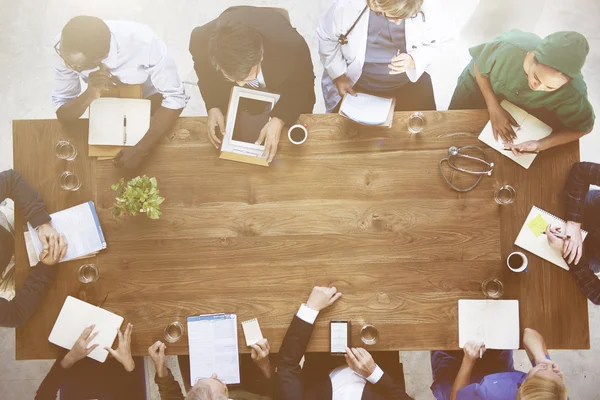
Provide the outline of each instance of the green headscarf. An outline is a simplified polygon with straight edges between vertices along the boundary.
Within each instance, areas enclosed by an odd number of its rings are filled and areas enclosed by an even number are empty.
[[[579,76],[589,51],[589,45],[587,39],[582,34],[571,31],[555,32],[543,39],[538,45],[534,51],[536,59],[541,63],[555,69],[572,78]]]

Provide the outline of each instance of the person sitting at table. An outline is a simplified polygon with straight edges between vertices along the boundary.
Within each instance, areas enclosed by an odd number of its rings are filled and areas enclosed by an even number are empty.
[[[567,208],[567,222],[563,233],[560,227],[548,226],[546,232],[547,240],[551,246],[560,250],[565,260],[569,265],[569,271],[573,276],[584,295],[596,305],[600,305],[600,190],[589,190],[590,185],[600,185],[600,164],[588,162],[581,162],[573,165],[565,188]],[[582,228],[588,231],[588,235],[583,242]]]
[[[528,400],[538,399],[551,400],[567,400],[567,391],[560,368],[550,358],[543,337],[535,330],[526,327],[523,336],[523,345],[533,366],[528,373],[514,370],[512,350],[499,351],[486,349],[484,344],[471,341],[467,342],[462,351],[435,351],[431,353],[431,361],[434,383],[430,386],[436,400],[469,400],[473,399],[490,400],[494,399],[501,400],[507,399]],[[483,357],[479,359],[481,350]]]
[[[280,98],[271,112],[269,121],[261,130],[255,143],[265,145],[265,155],[270,163],[275,156],[283,127],[294,125],[301,113],[312,113],[315,102],[313,66],[308,45],[304,39],[291,24],[288,16],[284,9],[245,6],[230,7],[216,19],[203,26],[196,28],[192,31],[189,49],[194,61],[194,67],[198,77],[198,85],[208,111],[208,139],[218,149],[225,130],[224,114],[228,107],[229,96],[234,85],[281,94]]]
[[[94,325],[85,328],[69,352],[56,361],[36,392],[35,400],[55,400],[60,389],[60,400],[100,399],[123,400],[146,400],[146,390],[144,361],[142,357],[134,359],[131,354],[131,337],[133,325],[128,323],[124,332],[118,331],[118,349],[106,348],[112,357],[101,363],[87,357],[93,350],[97,348],[98,344],[90,345],[99,332],[94,332]]]
[[[451,101],[450,109],[488,109],[494,135],[497,141],[499,137],[516,156],[525,152],[538,152],[577,140],[593,130],[595,115],[587,95],[587,88],[581,71],[589,51],[589,46],[585,37],[577,32],[556,32],[542,39],[537,35],[516,30],[512,30],[498,36],[491,41],[471,48],[470,52],[473,58],[461,75]],[[513,118],[500,104],[504,98],[551,126],[553,130],[552,134],[540,140],[531,140],[513,146],[513,142],[518,136],[517,123]]]
[[[92,16],[76,16],[64,26],[61,35],[54,40],[54,47],[57,54],[54,67],[54,86],[52,101],[58,119],[67,122],[78,119],[95,99],[99,98],[105,90],[115,84],[141,84],[144,97],[150,99],[152,103],[150,127],[142,140],[136,145],[122,150],[115,159],[115,166],[133,170],[141,164],[143,158],[163,135],[170,130],[186,105],[187,99],[182,81],[179,77],[176,64],[169,54],[166,46],[149,27],[133,21],[105,21]],[[87,83],[87,89],[82,92],[80,79]]]
[[[358,91],[396,99],[395,111],[430,110],[436,109],[431,77],[426,71],[439,56],[443,47],[448,41],[441,15],[440,3],[436,0],[337,0],[321,18],[317,30],[320,57],[324,68],[322,88],[328,112],[336,112],[345,94],[355,95]]]
[[[273,376],[274,372],[270,360],[270,345],[267,339],[264,339],[253,345],[250,357],[255,366],[250,365],[250,360],[244,355],[240,355],[241,385],[230,392],[227,385],[220,381],[215,373],[208,378],[198,380],[187,392],[185,400],[206,400],[215,399],[266,400],[271,399],[275,400],[279,398],[277,384]],[[181,388],[166,365],[165,352],[167,347],[162,341],[157,341],[147,350],[154,363],[156,372],[155,382],[158,386],[161,400],[183,400],[184,396]],[[179,357],[178,359],[182,376],[184,380],[186,388],[189,387],[190,370],[189,365],[189,357]]]
[[[13,170],[9,170],[0,173],[0,203],[7,198],[13,199],[17,207],[24,212],[26,220],[36,229],[38,238],[42,244],[43,250],[39,257],[40,261],[31,271],[24,283],[11,300],[0,297],[0,327],[17,327],[24,324],[40,305],[47,290],[54,281],[57,271],[56,265],[67,253],[67,242],[65,236],[58,233],[50,223],[51,219],[45,208],[45,204],[39,193],[28,184],[19,173]],[[14,268],[13,256],[14,248],[14,237],[12,233],[0,224],[0,277],[5,276],[4,272],[9,268]]]
[[[362,348],[347,348],[345,358],[347,366],[342,366],[330,371],[324,372],[329,375],[308,379],[310,366],[305,363],[304,368],[299,365],[309,343],[315,321],[319,312],[335,303],[343,295],[334,287],[314,287],[306,303],[301,305],[286,334],[279,352],[279,360],[276,371],[282,394],[284,400],[358,398],[365,400],[372,399],[392,400],[397,399],[411,399],[404,390],[403,386],[377,365],[369,352]]]

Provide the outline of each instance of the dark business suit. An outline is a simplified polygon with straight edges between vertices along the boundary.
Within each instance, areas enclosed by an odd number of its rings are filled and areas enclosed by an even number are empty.
[[[247,6],[238,6],[227,9],[216,19],[203,26],[194,29],[191,36],[190,49],[194,62],[194,67],[198,77],[198,85],[207,110],[217,107],[225,114],[227,110],[231,89],[235,84],[227,80],[211,63],[208,48],[209,38],[216,29],[219,23],[234,21],[246,24],[256,30],[261,36],[263,43],[263,60],[261,65],[268,92],[280,94],[280,98],[270,115],[281,119],[289,126],[294,124],[301,113],[312,113],[315,102],[314,85],[315,78],[309,48],[303,37],[294,29],[284,15],[275,9]]]
[[[327,373],[315,379],[306,380],[299,363],[305,352],[314,326],[295,316],[287,332],[279,352],[279,361],[277,369],[277,377],[279,381],[283,400],[331,400],[333,391],[331,381]],[[401,384],[395,381],[389,373],[385,372],[377,384],[366,383],[362,396],[362,400],[402,400],[411,399],[406,393]]]

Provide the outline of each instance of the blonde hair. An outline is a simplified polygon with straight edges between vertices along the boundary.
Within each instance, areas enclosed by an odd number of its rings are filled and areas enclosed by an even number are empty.
[[[516,400],[565,400],[567,397],[567,391],[563,382],[559,382],[555,380],[536,375],[527,378],[520,387],[517,394]]]
[[[424,0],[367,0],[368,7],[375,12],[382,12],[391,17],[402,19],[412,18],[421,12],[421,10]]]

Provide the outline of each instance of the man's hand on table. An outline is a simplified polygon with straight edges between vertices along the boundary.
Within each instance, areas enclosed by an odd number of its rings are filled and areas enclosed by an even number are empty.
[[[270,345],[267,339],[263,338],[258,342],[250,346],[252,349],[251,354],[251,358],[259,368],[263,374],[267,379],[271,378],[271,367],[269,355],[270,353]]]
[[[73,346],[71,350],[67,353],[63,359],[60,364],[65,370],[70,368],[79,361],[89,355],[92,351],[98,347],[98,344],[96,344],[89,346],[91,342],[98,334],[98,332],[92,333],[96,325],[91,325],[84,330]]]
[[[109,347],[103,348],[110,353],[119,363],[121,363],[127,372],[132,372],[135,368],[135,364],[131,352],[131,336],[133,325],[129,322],[123,334],[119,329],[117,329],[118,339],[118,346],[116,351]]]
[[[268,157],[268,163],[272,162],[277,152],[278,145],[280,138],[281,133],[285,123],[284,121],[274,116],[262,129],[259,135],[259,137],[255,144],[260,145],[264,143],[265,150],[262,155],[264,157]]]
[[[319,312],[333,304],[336,301],[342,296],[342,293],[337,291],[336,287],[319,287],[315,286],[313,289],[305,305],[313,310],[314,310]]]
[[[122,168],[129,171],[133,171],[139,168],[142,163],[144,157],[148,152],[145,148],[141,148],[139,144],[132,147],[128,147],[121,150],[114,159],[113,162],[114,166],[118,168]]]
[[[59,234],[57,238],[52,245],[43,244],[43,249],[39,257],[40,261],[44,264],[49,266],[57,264],[61,260],[65,258],[68,248],[66,237],[62,234]],[[38,230],[38,236],[40,233]]]
[[[158,341],[148,348],[148,353],[154,363],[157,376],[161,378],[168,376],[169,372],[166,366],[165,361],[165,351],[167,347],[163,342]]]
[[[364,378],[367,378],[372,375],[375,370],[377,366],[372,357],[370,353],[366,350],[362,348],[346,348],[346,352],[345,357],[347,364],[351,370]]]

